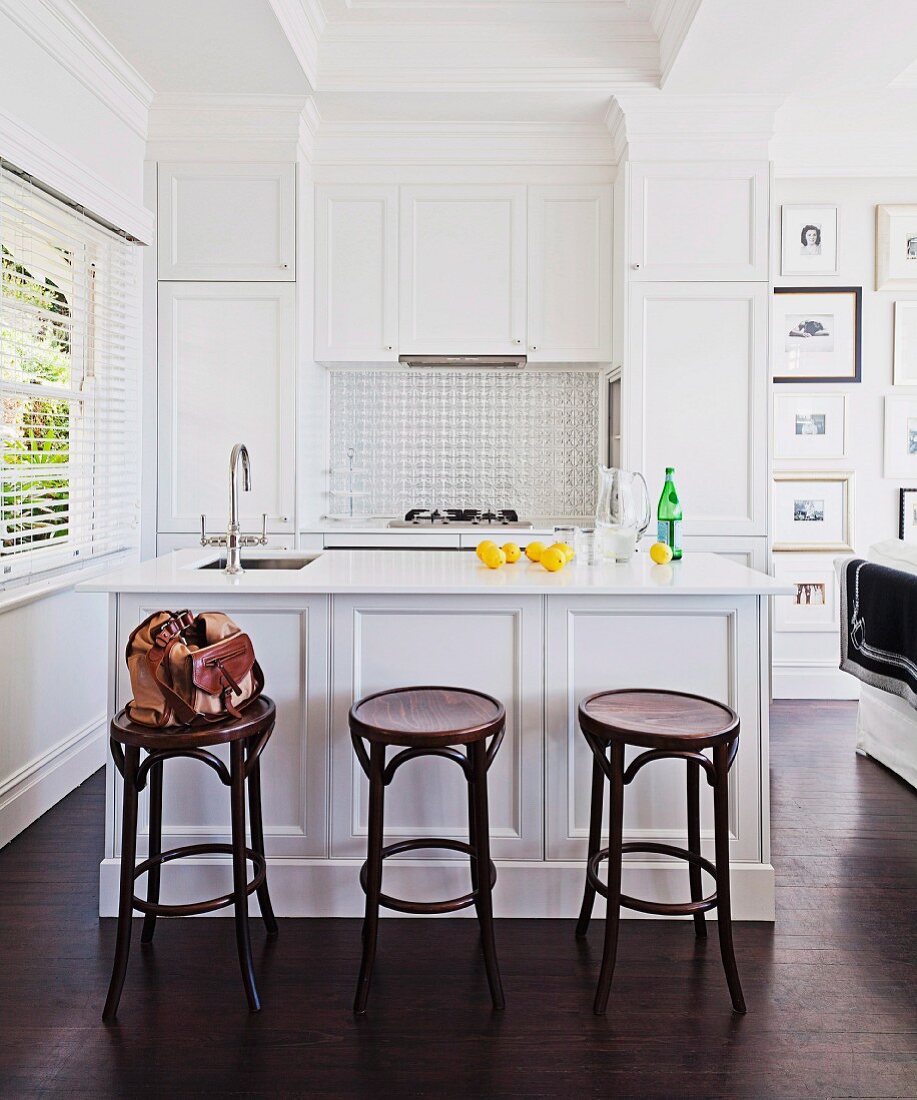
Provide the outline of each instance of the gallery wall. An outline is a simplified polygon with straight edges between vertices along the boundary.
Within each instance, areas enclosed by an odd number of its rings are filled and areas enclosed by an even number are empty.
[[[774,395],[798,393],[847,394],[846,457],[820,460],[773,460],[774,471],[854,471],[852,544],[857,554],[865,554],[872,543],[898,536],[899,488],[917,486],[917,480],[884,477],[884,421],[886,396],[917,396],[917,387],[893,386],[894,302],[917,301],[917,279],[912,290],[876,290],[876,204],[917,204],[917,181],[907,178],[779,178],[775,180],[772,232],[772,268],[775,286],[862,286],[862,370],[860,383],[774,383]],[[856,698],[857,682],[838,670],[839,641],[835,615],[825,629],[780,629],[788,622],[804,624],[805,614],[789,612],[785,605],[774,610],[773,660],[775,697]],[[781,275],[781,207],[787,204],[830,204],[838,207],[838,263],[836,275]],[[774,571],[783,576],[796,571],[803,580],[820,576],[839,554],[829,551],[802,555],[774,553]],[[773,367],[779,351],[776,331],[772,340],[771,362]],[[837,608],[837,589],[826,594]],[[781,307],[779,295],[771,305]]]

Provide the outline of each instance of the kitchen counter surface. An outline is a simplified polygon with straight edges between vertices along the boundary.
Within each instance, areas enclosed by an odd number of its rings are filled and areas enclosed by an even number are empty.
[[[491,571],[481,564],[473,553],[420,550],[327,551],[308,554],[309,564],[298,570],[251,570],[238,577],[229,577],[220,570],[199,568],[219,556],[215,550],[191,549],[128,565],[80,584],[80,591],[120,593],[158,592],[208,595],[257,593],[279,595],[348,593],[478,595],[492,593],[710,596],[790,595],[794,588],[714,553],[690,552],[680,561],[664,566],[654,565],[645,552],[637,553],[630,563],[589,566],[573,563],[554,575],[526,560]],[[293,552],[279,552],[270,557],[297,557]],[[242,559],[257,557],[252,551]]]

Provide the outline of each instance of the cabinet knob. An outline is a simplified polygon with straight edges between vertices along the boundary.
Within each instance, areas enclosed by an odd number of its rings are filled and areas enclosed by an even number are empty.
[[[633,270],[639,270],[640,266],[640,264],[635,262],[631,266]]]
[[[519,345],[522,343],[521,339],[516,338],[512,341],[515,345]]]
[[[538,349],[537,345],[532,344],[531,349],[533,351],[537,351]]]
[[[393,345],[386,345],[386,350],[391,351],[393,350]]]

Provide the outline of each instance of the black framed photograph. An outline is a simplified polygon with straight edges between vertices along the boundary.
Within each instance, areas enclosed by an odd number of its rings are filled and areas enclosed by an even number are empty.
[[[908,488],[902,487],[899,491],[899,524],[898,537],[908,543],[917,544],[917,488]]]
[[[820,383],[825,382],[859,383],[861,377],[862,287],[779,287],[774,289],[775,298],[774,321],[774,382]]]

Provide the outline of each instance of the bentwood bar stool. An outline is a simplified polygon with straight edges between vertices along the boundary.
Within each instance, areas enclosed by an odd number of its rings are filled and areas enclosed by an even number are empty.
[[[237,948],[248,1005],[253,1013],[261,1008],[255,984],[248,919],[248,896],[256,891],[268,937],[277,937],[278,929],[268,892],[262,818],[260,779],[260,757],[272,733],[275,721],[275,705],[264,695],[249,706],[240,718],[204,727],[181,727],[158,730],[132,722],[122,709],[111,722],[110,743],[114,761],[123,778],[122,844],[118,927],[114,966],[102,1019],[108,1021],[116,1016],[127,970],[134,909],[145,914],[141,942],[152,942],[157,916],[194,916],[234,905]],[[185,756],[210,766],[231,791],[231,844],[208,843],[184,846],[162,852],[162,775],[164,760]],[[183,904],[159,903],[161,865],[182,857],[231,853],[234,888],[230,893],[208,900]],[[149,857],[135,867],[138,795],[150,780]],[[230,747],[230,768],[208,748],[228,743]],[[147,872],[147,899],[134,895],[134,881]],[[252,847],[245,847],[246,785],[248,792]],[[247,881],[246,860],[254,865],[253,879]]]
[[[705,912],[716,908],[721,955],[734,1010],[744,1014],[746,1009],[735,960],[732,933],[729,874],[728,773],[738,749],[740,725],[737,714],[724,704],[699,696],[670,691],[622,690],[601,692],[587,697],[579,706],[580,727],[593,754],[592,793],[586,886],[576,934],[581,939],[587,932],[596,892],[607,898],[604,951],[594,1010],[598,1016],[606,1011],[615,966],[620,906],[649,914],[693,915],[696,936],[706,937]],[[647,763],[664,758],[684,759],[687,767],[688,850],[660,843],[622,843],[624,788]],[[688,862],[691,902],[661,903],[634,898],[621,893],[622,854],[628,852],[654,853],[681,858]],[[702,768],[714,794],[715,864],[702,857],[700,841],[699,781]],[[599,849],[605,778],[610,784],[609,846]],[[704,898],[701,881],[702,869],[714,877],[716,890]],[[624,755],[627,745],[645,749],[624,769]],[[608,886],[597,877],[601,860],[608,859]],[[712,748],[712,759],[704,753]]]
[[[497,871],[490,859],[487,774],[505,732],[505,710],[495,698],[472,690],[441,687],[410,687],[379,692],[361,699],[350,709],[349,724],[355,753],[369,780],[368,857],[360,872],[360,883],[366,895],[362,959],[353,1011],[360,1015],[366,1010],[376,949],[380,905],[396,911],[414,914],[442,914],[474,905],[479,920],[485,965],[494,1009],[504,1009],[505,1001],[496,957],[492,907],[492,891]],[[420,838],[384,845],[384,791],[398,769],[409,760],[433,755],[454,761],[462,768],[468,787],[469,843],[439,838]],[[383,861],[388,857],[420,849],[443,849],[469,855],[472,891],[455,899],[427,903],[404,900],[382,893]],[[389,746],[400,749],[386,763],[386,753]]]

